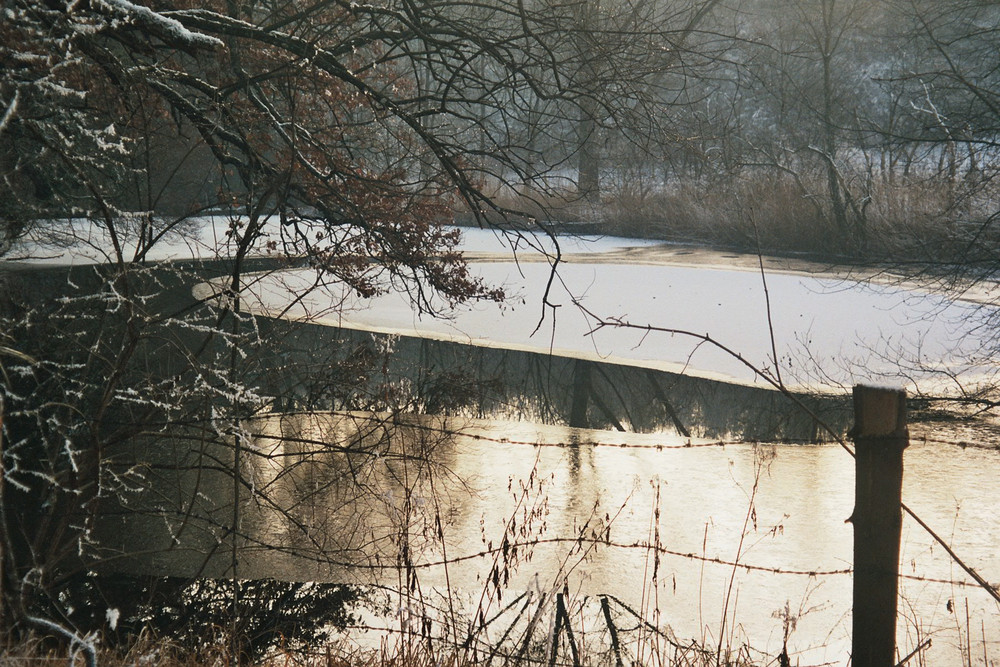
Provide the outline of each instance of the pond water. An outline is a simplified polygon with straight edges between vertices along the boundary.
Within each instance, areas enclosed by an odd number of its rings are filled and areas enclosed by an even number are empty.
[[[250,481],[240,499],[243,539],[237,546],[240,576],[371,583],[404,589],[399,606],[436,604],[447,590],[463,615],[492,617],[523,591],[565,591],[577,611],[608,593],[658,626],[669,627],[674,640],[749,647],[774,658],[787,638],[792,664],[846,664],[849,652],[851,591],[853,460],[839,445],[716,444],[664,434],[625,434],[513,422],[408,418],[402,427],[365,415],[273,415],[251,425],[258,438],[244,454],[243,471]],[[417,316],[399,294],[364,302],[337,291],[316,292],[292,305],[288,295],[315,278],[303,269],[253,279],[257,310],[344,327],[633,364],[749,384],[760,380],[734,356],[686,334],[650,331],[645,326],[709,335],[761,369],[779,368],[788,383],[831,390],[870,380],[926,391],[955,390],[994,376],[994,310],[917,290],[850,282],[831,277],[768,273],[687,266],[565,263],[543,309],[541,292],[550,277],[545,262],[492,261],[472,264],[483,279],[506,286],[513,299],[503,309],[487,304],[458,310],[446,321]],[[168,464],[159,469],[163,486],[133,501],[155,515],[119,515],[112,538],[151,549],[135,567],[163,574],[229,576],[225,527],[234,508],[228,452],[142,452],[133,457]],[[898,645],[903,655],[930,636],[926,664],[959,665],[969,645],[973,665],[1000,655],[1000,607],[974,585],[920,527],[906,519],[903,528]],[[988,580],[1000,580],[1000,517],[994,496],[1000,451],[944,443],[933,435],[926,441],[915,438],[905,457],[904,500]],[[216,257],[226,221],[206,220],[200,241],[168,244],[157,258]],[[97,230],[75,249],[58,248],[35,262],[104,262],[109,242]],[[650,244],[617,239],[567,245],[566,251],[590,254]],[[495,252],[507,249],[491,235],[472,233],[465,240],[468,251]],[[595,328],[601,319],[617,319],[640,328]],[[501,614],[496,627],[514,620]]]
[[[787,640],[792,664],[845,664],[849,656],[852,546],[853,460],[839,445],[716,444],[664,434],[625,434],[522,423],[409,417],[388,427],[367,415],[323,415],[277,415],[253,424],[258,436],[245,464],[254,490],[242,500],[245,543],[239,545],[240,576],[371,583],[398,587],[400,618],[412,608],[457,606],[459,615],[492,617],[521,592],[563,592],[593,629],[596,596],[609,594],[683,643],[693,639],[711,646],[748,647],[774,658]],[[762,383],[744,361],[798,386],[837,392],[858,381],[900,385],[917,392],[956,391],[994,377],[992,309],[912,289],[848,282],[832,277],[750,272],[686,266],[570,263],[563,266],[548,301],[554,308],[541,307],[548,264],[493,261],[473,264],[477,273],[516,297],[502,308],[486,304],[458,310],[445,320],[416,316],[405,298],[391,294],[364,302],[337,290],[319,291],[294,301],[288,297],[316,280],[308,269],[253,277],[247,305],[259,312],[340,327],[641,366],[746,384]],[[921,528],[908,519],[904,522],[898,646],[902,656],[930,637],[927,664],[964,664],[963,650],[994,660],[1000,650],[1000,607],[969,580]],[[952,444],[932,433],[907,449],[903,500],[988,578],[1000,579],[1000,524],[993,492],[1000,451]],[[201,572],[222,576],[231,572],[222,556]],[[682,332],[705,334],[741,356]],[[205,501],[225,514],[224,492]],[[601,320],[628,322],[636,327],[597,327]],[[176,558],[159,562],[162,567],[184,568]]]
[[[693,441],[668,434],[628,434],[521,423],[353,414],[279,414],[253,423],[257,437],[244,456],[251,489],[241,502],[243,541],[239,546],[239,576],[377,584],[405,591],[394,603],[398,614],[453,607],[460,618],[493,617],[522,592],[566,592],[579,624],[600,635],[598,595],[609,595],[669,632],[673,641],[752,648],[754,655],[775,657],[782,649],[786,620],[794,625],[787,638],[792,664],[846,664],[850,646],[852,527],[845,521],[853,509],[854,459],[838,445],[779,445]],[[959,665],[971,631],[974,656],[1000,652],[1000,606],[972,583],[920,527],[907,518],[903,524],[898,645],[903,655],[928,637],[927,664]],[[915,440],[905,454],[904,501],[987,578],[1000,576],[1000,522],[992,492],[1000,451]],[[227,550],[206,566],[205,551],[168,551],[157,556],[156,571],[224,576],[230,574]],[[217,488],[200,475],[201,499],[223,515],[231,513],[231,482],[221,476]],[[159,519],[160,539],[168,544],[192,518],[186,504],[168,531]],[[515,622],[514,608],[499,616],[491,637]],[[620,626],[637,626],[620,607]],[[148,525],[121,531],[133,536],[150,529]],[[145,534],[143,544],[157,545],[156,535]],[[378,621],[399,624],[399,617]]]
[[[567,591],[583,608],[599,594],[612,594],[649,619],[671,626],[674,638],[732,647],[745,644],[774,657],[787,639],[792,664],[844,664],[849,656],[852,546],[853,460],[839,445],[796,446],[739,444],[685,447],[675,436],[618,434],[525,424],[473,423],[434,453],[458,487],[403,486],[361,512],[392,536],[373,572],[398,563],[398,549],[405,543],[423,588],[464,592],[469,613],[488,599],[495,568],[509,578],[501,590]],[[994,377],[992,309],[915,289],[849,281],[829,276],[758,272],[689,266],[573,263],[563,265],[548,300],[557,308],[540,308],[549,268],[545,263],[474,263],[475,272],[517,297],[501,309],[486,304],[456,311],[448,321],[417,316],[397,294],[362,302],[342,293],[315,293],[283,315],[344,327],[624,363],[749,384],[761,382],[743,361],[775,374],[776,362],[788,385],[837,391],[859,382],[901,385],[913,392],[951,392]],[[970,654],[994,659],[1000,647],[1000,608],[984,591],[977,589],[921,527],[906,519],[903,530],[898,646],[902,656],[930,637],[934,642],[923,654],[928,664],[963,664]],[[1000,525],[993,492],[1000,451],[953,446],[954,436],[926,433],[907,450],[903,500],[981,572],[1000,579]],[[268,276],[254,286],[259,312],[274,313],[289,306],[288,294],[313,280],[308,270]],[[316,564],[295,556],[278,567],[296,577],[316,576]],[[524,543],[516,556],[496,561],[491,550],[516,534]],[[321,494],[305,501],[311,516],[324,515],[330,504]],[[706,334],[739,355],[684,334]],[[596,327],[600,319],[631,323],[636,328]],[[273,535],[276,523],[261,515],[260,530]],[[495,250],[479,236],[470,247]],[[393,488],[388,477],[380,477],[377,489]],[[451,560],[449,569],[430,564]],[[329,576],[348,576],[334,567]]]
[[[435,445],[433,456],[442,466],[436,488],[415,469],[408,496],[404,483],[367,513],[381,524],[408,529],[421,585],[478,594],[488,585],[493,556],[466,557],[502,543],[511,517],[529,517],[518,541],[563,540],[529,547],[533,557],[512,559],[508,590],[567,587],[576,600],[608,592],[671,627],[677,638],[745,643],[772,656],[780,652],[783,633],[780,615],[786,604],[798,622],[789,640],[789,653],[804,664],[844,663],[849,647],[851,590],[852,527],[845,521],[853,507],[853,459],[837,445],[801,446],[712,445],[688,447],[671,436],[620,434],[518,424],[466,424],[458,436]],[[990,492],[1000,458],[997,451],[916,443],[906,451],[904,501],[984,573],[1000,574],[1000,524]],[[983,622],[990,656],[1000,648],[1000,608],[981,590],[923,579],[966,580],[918,525],[905,521],[902,542],[900,649],[911,650],[918,635],[935,637],[931,664],[957,663],[960,625],[967,601],[978,644]],[[427,521],[433,516],[444,517],[445,553],[433,535],[427,540]],[[307,497],[309,511],[323,513],[332,504],[321,494]],[[441,567],[419,567],[444,557],[456,561],[446,574]],[[289,571],[305,577],[316,570],[288,563]],[[598,538],[574,553],[574,538]],[[647,545],[661,546],[658,568]],[[469,486],[462,490],[447,481],[449,475]],[[397,540],[384,557],[392,564]],[[407,498],[412,516],[404,519]]]

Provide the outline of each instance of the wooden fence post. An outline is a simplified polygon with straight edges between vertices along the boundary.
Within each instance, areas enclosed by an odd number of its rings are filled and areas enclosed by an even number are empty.
[[[903,451],[908,444],[905,390],[858,385],[853,390],[855,424],[851,434],[855,442],[856,466],[855,507],[852,517],[855,535],[854,552],[852,667],[892,667],[896,664],[895,645],[900,539],[902,519],[901,502]]]

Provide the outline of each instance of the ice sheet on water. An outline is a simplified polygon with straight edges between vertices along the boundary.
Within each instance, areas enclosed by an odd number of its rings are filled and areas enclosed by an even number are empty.
[[[512,235],[506,235],[498,230],[474,228],[462,228],[462,241],[460,246],[463,251],[509,253],[513,250],[523,254],[534,251],[540,248],[551,252],[555,249],[552,240],[541,232],[522,233],[523,238],[519,239]],[[625,248],[657,245],[662,242],[645,239],[632,239],[623,237],[590,235],[559,235],[558,240],[562,253],[602,253]]]
[[[744,361],[776,377],[775,350],[782,380],[791,385],[824,385],[844,390],[860,381],[934,392],[990,379],[998,372],[988,353],[994,328],[983,324],[997,309],[948,299],[931,293],[812,275],[768,274],[769,318],[760,273],[690,266],[626,264],[564,264],[548,301],[557,308],[542,307],[542,293],[548,281],[548,263],[473,263],[473,270],[490,283],[504,285],[511,299],[501,308],[492,303],[460,307],[449,320],[420,317],[402,294],[388,294],[366,302],[341,292],[315,292],[291,315],[320,316],[338,326],[617,361],[747,383],[762,383]],[[26,257],[35,262],[80,264],[110,261],[111,243],[103,227],[80,221],[64,222],[63,241],[44,243],[30,239],[13,250],[6,258]],[[229,216],[208,216],[189,221],[183,233],[166,235],[146,257],[151,260],[218,257],[229,252]],[[291,291],[314,283],[308,272],[285,272],[259,284],[260,308],[274,312],[288,304]],[[564,253],[596,253],[656,243],[611,237],[572,237],[561,240]],[[489,230],[463,229],[463,250],[510,253],[506,239]],[[635,327],[602,326],[586,311],[606,320],[618,319]],[[707,336],[742,357],[738,357],[696,336]],[[266,233],[277,234],[277,221],[267,223]],[[646,326],[670,329],[673,333],[642,329]],[[531,243],[540,245],[549,239],[532,236]]]
[[[778,377],[773,357],[776,350],[782,381],[792,386],[825,387],[844,390],[859,382],[911,387],[917,382],[924,391],[956,388],[954,376],[967,383],[990,378],[997,370],[986,355],[977,354],[991,342],[988,328],[979,325],[992,310],[971,303],[952,302],[939,295],[896,287],[881,287],[816,276],[777,274],[768,276],[770,318],[759,273],[680,266],[624,264],[564,264],[549,301],[555,308],[541,306],[549,267],[544,263],[473,263],[474,270],[491,284],[504,284],[511,299],[501,308],[495,304],[474,304],[457,309],[450,320],[416,316],[403,294],[387,294],[371,300],[356,299],[341,292],[310,294],[290,316],[318,317],[335,326],[612,361],[746,383],[766,384],[747,364]],[[306,271],[269,277],[257,288],[261,307],[275,313],[288,305],[296,284],[307,285],[313,280]],[[603,326],[593,315],[634,326]]]

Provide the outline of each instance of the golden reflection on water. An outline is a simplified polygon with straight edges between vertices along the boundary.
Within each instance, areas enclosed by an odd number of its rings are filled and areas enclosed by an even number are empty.
[[[783,609],[797,614],[796,645],[809,649],[809,660],[842,662],[850,630],[852,528],[845,520],[853,505],[853,460],[836,445],[765,445],[692,440],[672,434],[632,434],[513,422],[354,413],[281,414],[259,422],[253,468],[260,497],[247,520],[259,546],[247,548],[246,575],[374,583],[432,590],[452,589],[474,600],[484,590],[565,590],[580,598],[609,592],[645,613],[659,613],[680,637],[704,638],[724,629],[723,614],[731,615],[754,647],[775,654],[781,650]],[[969,556],[980,570],[1000,578],[1000,562],[992,546],[1000,542],[1000,525],[988,492],[1000,454],[931,443],[915,443],[906,451],[905,501],[955,540],[956,550]],[[925,580],[959,578],[943,553],[915,526],[904,522],[901,637],[915,636],[914,627],[954,634],[955,619],[946,608],[948,600],[969,598],[972,617],[982,620],[989,636],[997,637],[998,608],[980,590]]]

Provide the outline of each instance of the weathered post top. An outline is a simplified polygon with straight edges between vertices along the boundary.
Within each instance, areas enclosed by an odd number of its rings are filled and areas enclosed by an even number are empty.
[[[855,424],[851,434],[855,438],[903,437],[907,435],[906,414],[906,393],[905,389],[863,385],[856,385],[853,389],[853,397]]]

